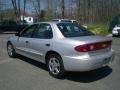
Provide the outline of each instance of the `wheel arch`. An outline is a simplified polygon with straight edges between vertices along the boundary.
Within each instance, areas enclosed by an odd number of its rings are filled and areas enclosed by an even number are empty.
[[[62,58],[60,54],[58,52],[51,50],[47,52],[45,56],[45,63],[47,63],[47,57],[52,54],[55,54],[61,57]]]
[[[7,47],[9,43],[10,44],[13,46],[13,47],[15,51],[16,51],[16,50],[13,44],[9,39],[7,42]]]
[[[7,42],[7,46],[9,43],[12,44],[10,40],[8,40]]]

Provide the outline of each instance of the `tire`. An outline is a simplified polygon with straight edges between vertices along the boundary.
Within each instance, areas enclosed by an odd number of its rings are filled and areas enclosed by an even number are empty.
[[[13,46],[9,41],[7,44],[7,52],[9,56],[14,58],[15,56],[16,58],[16,54],[17,55]]]
[[[65,72],[62,59],[59,55],[56,54],[52,54],[48,56],[47,60],[47,64],[48,70],[50,75],[56,78],[61,79],[65,76]]]

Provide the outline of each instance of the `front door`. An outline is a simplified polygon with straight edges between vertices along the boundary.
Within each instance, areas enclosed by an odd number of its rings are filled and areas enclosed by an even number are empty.
[[[32,35],[35,30],[37,26],[36,24],[34,25],[32,25],[30,26],[22,32],[18,38],[17,42],[16,47],[18,53],[26,56],[30,56],[30,52],[31,52],[30,48],[30,44],[31,42],[30,41],[32,37]]]

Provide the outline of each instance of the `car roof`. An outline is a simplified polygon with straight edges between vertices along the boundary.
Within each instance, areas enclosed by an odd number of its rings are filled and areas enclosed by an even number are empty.
[[[53,24],[64,23],[73,23],[71,22],[56,22],[49,21],[45,22],[38,22],[33,24],[39,24],[44,23]]]
[[[50,21],[55,22],[73,22],[69,19],[53,19]]]
[[[54,20],[71,20],[69,19],[51,19]]]

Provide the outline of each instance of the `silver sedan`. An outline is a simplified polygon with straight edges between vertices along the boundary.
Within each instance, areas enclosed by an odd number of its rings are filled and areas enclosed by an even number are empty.
[[[59,78],[63,77],[66,71],[89,71],[103,67],[107,65],[114,60],[114,53],[112,49],[111,48],[112,41],[110,38],[98,36],[95,35],[85,28],[75,23],[65,22],[41,22],[32,25],[28,27],[22,31],[18,33],[14,36],[10,38],[9,39],[7,43],[7,48],[8,54],[10,57],[14,57],[18,54],[25,56],[43,63],[47,65],[50,75],[52,75],[54,77]]]

